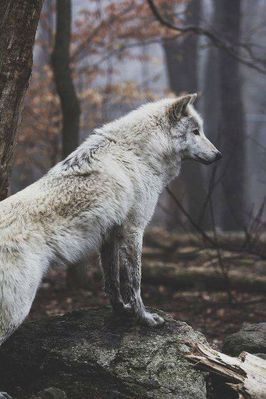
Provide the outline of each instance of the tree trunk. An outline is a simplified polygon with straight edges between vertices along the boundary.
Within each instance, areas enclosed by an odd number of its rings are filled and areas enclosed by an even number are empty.
[[[170,89],[178,96],[183,92],[197,92],[198,88],[198,35],[188,35],[176,40],[164,40],[164,48],[168,73]],[[192,161],[188,161],[183,164],[181,176],[185,189],[186,200],[189,212],[194,221],[198,224],[201,214],[201,209],[206,195],[203,178],[202,169],[200,165]],[[187,11],[186,24],[198,25],[201,12],[201,1],[193,1],[188,4]],[[174,189],[175,184],[180,186],[180,181],[172,183]],[[205,218],[202,224],[206,227],[207,221]]]
[[[242,229],[245,223],[245,200],[246,196],[244,183],[245,179],[245,125],[242,98],[241,79],[239,63],[225,52],[219,49],[218,58],[218,64],[220,79],[220,99],[221,109],[219,125],[219,132],[222,145],[223,159],[223,170],[224,176],[222,181],[223,197],[222,220],[222,227],[226,230],[238,230]],[[224,36],[229,42],[237,44],[241,42],[241,0],[223,0],[225,1],[215,0],[215,26],[216,30],[223,32]]]
[[[206,63],[204,73],[203,96],[203,110],[204,128],[206,136],[220,149],[221,143],[221,138],[218,134],[219,128],[221,108],[220,103],[220,77],[218,65],[218,49],[215,47],[210,47],[207,52]],[[213,228],[213,224],[216,226],[221,224],[222,195],[221,184],[218,184],[212,192],[211,196],[213,211],[213,216],[215,220],[213,220],[210,227]],[[210,167],[206,168],[206,177],[207,181],[211,181],[214,172],[215,174],[215,181],[219,179],[218,175],[220,174],[222,162]],[[210,215],[210,203],[208,202],[205,207],[207,215]],[[211,186],[208,190],[212,190]]]
[[[60,98],[62,113],[62,154],[63,158],[70,154],[79,145],[79,130],[80,108],[79,101],[77,97],[71,73],[70,64],[70,57],[71,25],[71,0],[64,0],[66,1],[57,0],[56,7],[56,29],[55,44],[52,56],[52,62],[57,92]]]
[[[38,22],[42,5],[42,0],[19,0],[15,1],[11,0],[0,0],[0,200],[3,200],[8,195],[8,182],[10,169],[15,145],[17,128],[22,108],[23,98],[27,88],[32,67],[32,51]]]

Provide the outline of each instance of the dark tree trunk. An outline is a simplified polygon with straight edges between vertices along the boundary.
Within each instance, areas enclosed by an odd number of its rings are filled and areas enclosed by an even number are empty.
[[[164,47],[170,88],[178,95],[183,92],[193,92],[197,91],[198,87],[197,71],[198,65],[197,49],[198,47],[198,36],[193,34],[188,34],[187,36],[174,40],[164,40]],[[186,20],[185,24],[199,25],[201,6],[201,1],[192,2],[188,4],[186,12]]]
[[[36,30],[42,5],[42,0],[0,0],[0,200],[3,200],[8,195],[8,181],[11,163],[15,145],[17,128],[22,108],[23,98],[27,88],[32,67],[32,50],[34,42]]]
[[[80,108],[79,101],[77,97],[71,73],[70,60],[71,20],[71,0],[57,0],[56,7],[56,29],[55,44],[52,56],[52,64],[54,73],[56,88],[60,99],[63,118],[62,135],[62,156],[65,157],[71,153],[79,144],[79,130]]]
[[[213,46],[209,46],[206,57],[206,64],[204,70],[203,96],[203,108],[204,130],[207,137],[220,149],[221,143],[221,138],[219,135],[220,116],[221,112],[220,97],[220,76],[218,64],[218,49]],[[212,193],[210,198],[212,202],[214,220],[211,219],[210,227],[213,228],[213,227],[221,224],[222,194],[221,185],[219,184],[215,186],[215,189],[209,187],[208,191]],[[222,162],[217,163],[206,168],[206,179],[209,183],[212,180],[218,180],[221,170]],[[205,207],[205,213],[212,219],[210,209],[210,202],[208,201]],[[215,22],[214,15],[212,15],[212,23],[215,27]]]
[[[197,92],[198,88],[198,35],[189,35],[176,40],[168,40],[164,41],[164,48],[170,88],[175,94],[179,95],[183,92]],[[183,164],[181,177],[184,185],[187,205],[189,213],[195,222],[199,221],[201,214],[201,210],[206,194],[204,188],[204,184],[201,166],[193,161],[188,161]],[[199,25],[201,9],[201,1],[193,1],[188,4],[187,11],[186,24]],[[173,181],[172,188],[175,192],[175,186],[181,184]],[[204,224],[206,227],[206,219]]]
[[[222,227],[226,230],[241,230],[245,222],[245,200],[246,196],[244,183],[245,179],[245,128],[244,113],[242,99],[241,77],[239,63],[225,52],[220,50],[218,54],[218,64],[220,79],[220,103],[221,107],[219,127],[220,140],[222,144],[223,160],[223,188]],[[223,32],[225,38],[229,41],[238,44],[241,40],[241,0],[225,0],[223,1],[215,0],[215,13],[216,29]]]

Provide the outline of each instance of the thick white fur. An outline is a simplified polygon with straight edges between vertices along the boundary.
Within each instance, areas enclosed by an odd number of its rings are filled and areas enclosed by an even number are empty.
[[[202,121],[190,103],[193,97],[189,96],[178,99],[167,99],[145,105],[123,117],[94,131],[83,144],[66,159],[55,166],[42,178],[25,189],[1,202],[0,207],[0,344],[21,324],[29,311],[42,277],[51,263],[62,259],[72,263],[86,256],[91,249],[100,248],[116,226],[120,226],[121,253],[125,252],[125,264],[130,264],[130,256],[140,258],[142,234],[154,211],[159,195],[163,189],[180,171],[181,160],[185,158],[195,158],[204,162],[214,161],[218,151],[205,137],[202,128]],[[137,316],[151,325],[158,324],[162,319],[145,311],[140,296],[140,265],[138,265],[136,286],[129,295],[136,295],[139,299],[135,301],[130,297],[131,305]],[[200,136],[195,136],[192,131],[196,126],[200,131]],[[132,249],[131,256],[127,251],[127,244]],[[134,273],[129,278],[129,292],[130,286]],[[108,264],[105,269],[108,280]],[[132,265],[140,263],[133,259]]]

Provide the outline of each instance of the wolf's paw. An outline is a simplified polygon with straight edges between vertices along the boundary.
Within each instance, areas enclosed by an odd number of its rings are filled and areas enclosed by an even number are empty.
[[[113,307],[115,313],[119,315],[128,315],[132,314],[132,308],[131,304],[119,303],[120,304],[115,304],[117,305]]]
[[[164,319],[162,317],[155,313],[151,313],[146,311],[141,316],[140,320],[142,324],[143,324],[150,327],[155,327],[161,325],[165,323]]]
[[[132,306],[130,303],[126,303],[128,304],[123,304],[123,307],[122,312],[126,314],[132,314],[133,311]]]
[[[12,397],[5,392],[0,392],[0,399],[12,399]]]

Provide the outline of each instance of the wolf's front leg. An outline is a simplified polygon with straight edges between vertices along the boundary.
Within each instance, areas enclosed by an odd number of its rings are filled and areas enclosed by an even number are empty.
[[[127,230],[123,234],[121,241],[119,253],[120,257],[121,277],[121,286],[123,298],[124,300],[129,302],[131,309],[139,320],[144,324],[151,326],[159,325],[164,323],[164,319],[155,313],[151,313],[146,310],[141,297],[141,263],[142,247],[143,231],[136,228],[125,229]]]
[[[118,253],[119,247],[119,243],[118,234],[115,228],[108,237],[103,243],[101,250],[101,261],[104,274],[105,286],[105,291],[109,297],[112,307],[115,312],[120,312],[124,310],[125,306],[122,299],[120,291],[119,266],[119,258]]]
[[[5,392],[0,392],[0,399],[12,399],[12,397]]]

